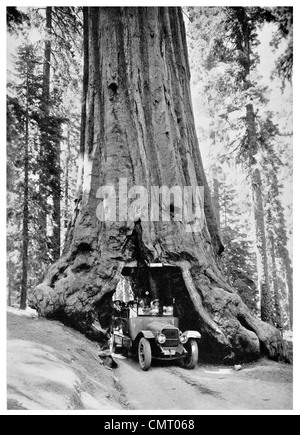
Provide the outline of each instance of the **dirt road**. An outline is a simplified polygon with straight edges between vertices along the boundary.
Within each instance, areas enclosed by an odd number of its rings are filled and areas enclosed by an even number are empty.
[[[285,364],[279,364],[264,360],[258,363],[247,365],[242,371],[238,372],[230,368],[211,366],[201,366],[193,371],[187,371],[175,366],[170,367],[159,365],[155,366],[147,373],[141,371],[137,363],[131,360],[118,360],[119,367],[117,373],[122,388],[130,409],[143,410],[291,410],[293,406],[292,399],[293,392],[292,387],[292,367]]]

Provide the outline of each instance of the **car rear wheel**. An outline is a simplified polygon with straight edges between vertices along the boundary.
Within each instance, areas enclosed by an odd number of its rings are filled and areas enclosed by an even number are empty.
[[[183,367],[189,370],[193,370],[197,366],[199,355],[198,342],[194,339],[190,339],[186,345],[185,344],[186,351],[187,349],[188,354],[184,360],[182,360],[182,363]]]
[[[152,352],[150,343],[147,339],[143,338],[142,337],[139,343],[138,349],[138,353],[139,361],[140,366],[143,371],[147,371],[150,369],[152,361]]]

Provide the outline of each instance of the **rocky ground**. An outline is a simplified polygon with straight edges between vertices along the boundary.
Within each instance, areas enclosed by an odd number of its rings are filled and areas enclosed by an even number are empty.
[[[212,365],[201,365],[194,371],[186,371],[174,365],[157,364],[147,373],[140,371],[138,363],[131,359],[117,360],[118,366],[114,371],[103,364],[99,357],[99,345],[91,342],[80,334],[64,326],[60,323],[37,318],[33,312],[25,316],[15,309],[8,313],[8,342],[7,353],[8,375],[8,410],[165,410],[291,410],[293,406],[293,369],[291,365],[275,363],[265,360],[242,366],[242,371],[236,371],[232,368]]]

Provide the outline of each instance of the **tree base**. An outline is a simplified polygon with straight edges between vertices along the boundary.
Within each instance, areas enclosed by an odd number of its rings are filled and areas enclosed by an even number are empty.
[[[182,273],[182,279],[178,279],[174,293],[184,315],[180,320],[182,329],[189,328],[198,329],[203,337],[200,343],[200,356],[229,364],[257,359],[263,355],[275,360],[285,360],[285,347],[280,332],[270,325],[254,317],[238,295],[225,283],[226,289],[220,287],[221,279],[214,275],[210,269],[203,269],[186,261],[174,263]],[[30,296],[30,306],[38,311],[39,315],[52,319],[59,320],[65,324],[79,330],[90,338],[102,341],[107,339],[104,333],[94,326],[95,321],[100,320],[102,328],[107,328],[111,319],[111,298],[114,292],[125,262],[112,262],[110,269],[106,268],[105,276],[100,277],[97,256],[90,252],[73,263],[68,265],[67,257],[62,257],[49,271],[44,283],[36,287]],[[96,263],[98,267],[91,265]]]

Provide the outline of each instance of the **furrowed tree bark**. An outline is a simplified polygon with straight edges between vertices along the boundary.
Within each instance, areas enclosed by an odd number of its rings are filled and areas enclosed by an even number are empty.
[[[273,358],[278,358],[282,352],[281,335],[272,327],[251,316],[247,308],[220,272],[218,257],[223,248],[202,163],[195,129],[189,83],[190,76],[184,23],[181,8],[86,8],[85,13],[85,69],[82,117],[82,166],[79,176],[80,184],[63,254],[47,273],[44,282],[30,294],[30,305],[38,310],[41,315],[60,320],[86,333],[91,333],[93,322],[105,308],[115,289],[126,262],[134,259],[141,263],[159,262],[180,269],[183,283],[171,289],[182,303],[182,307],[191,307],[184,320],[188,323],[193,318],[193,327],[202,331],[203,339],[215,357],[229,360],[258,357],[262,352]],[[173,219],[168,222],[124,218],[124,206],[120,211],[119,219],[109,222],[102,222],[97,217],[100,203],[99,187],[111,185],[118,189],[119,179],[127,179],[128,187],[143,186],[151,193],[151,186],[205,186],[204,202],[205,220],[203,229],[198,232],[187,232],[184,223]]]

